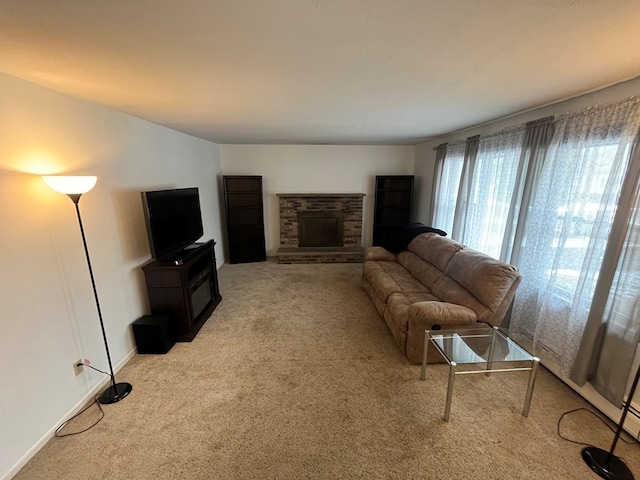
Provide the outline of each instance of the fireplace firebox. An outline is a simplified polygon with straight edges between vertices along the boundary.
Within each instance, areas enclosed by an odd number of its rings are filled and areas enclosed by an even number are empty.
[[[298,212],[299,237],[298,242],[298,247],[341,247],[344,245],[343,238],[343,232],[344,216],[343,212],[329,211],[322,212],[310,211]]]

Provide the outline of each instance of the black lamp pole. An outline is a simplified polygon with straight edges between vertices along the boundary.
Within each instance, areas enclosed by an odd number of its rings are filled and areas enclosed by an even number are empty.
[[[618,457],[613,453],[623,429],[624,422],[628,412],[640,378],[640,366],[639,366],[622,413],[611,447],[608,451],[593,446],[585,447],[582,451],[582,458],[593,471],[601,477],[610,480],[633,480],[634,476],[626,464]]]
[[[74,203],[76,211],[84,248],[90,276],[103,338],[108,361],[111,383],[109,387],[100,395],[99,400],[100,404],[109,404],[117,402],[126,397],[132,390],[132,385],[128,383],[116,383],[111,360],[107,339],[100,306],[87,244],[79,207],[79,201],[82,194],[67,194]]]

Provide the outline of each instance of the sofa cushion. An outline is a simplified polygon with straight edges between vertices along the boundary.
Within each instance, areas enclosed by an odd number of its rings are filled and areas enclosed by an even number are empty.
[[[480,321],[484,321],[492,315],[491,311],[473,295],[449,276],[443,275],[432,287],[433,294],[439,298],[444,302],[457,305],[461,305],[475,312]]]
[[[393,336],[396,343],[401,350],[404,352],[406,343],[408,317],[407,312],[410,303],[402,293],[395,293],[390,296],[388,300],[386,309],[383,317]]]
[[[406,300],[408,301],[409,305],[414,303],[421,302],[436,301],[440,301],[440,299],[431,293],[421,292],[404,292],[403,294]]]
[[[409,316],[408,312],[412,304],[416,302],[425,302],[437,300],[432,294],[426,293],[412,292],[414,293],[395,293],[389,296],[386,308],[383,317],[393,336],[396,343],[400,349],[404,351],[407,338]]]
[[[472,310],[463,306],[440,301],[427,301],[414,303],[408,308],[408,314],[412,319],[423,320],[430,324],[437,324],[446,328],[446,325],[472,323],[477,322],[477,314]]]
[[[449,238],[443,237],[435,233],[425,233],[417,236],[408,245],[407,249],[434,266],[441,271],[444,272],[448,264],[454,255],[465,248],[465,246]]]
[[[363,274],[369,280],[380,299],[385,302],[391,294],[399,292],[425,292],[429,291],[414,277],[406,269],[396,262],[374,261],[368,261],[363,264]]]
[[[512,285],[520,276],[516,268],[472,249],[466,249],[455,256],[448,265],[445,274],[452,278],[480,301],[486,307],[493,312],[499,307]]]
[[[405,250],[397,254],[397,263],[403,266],[406,270],[411,271],[412,266],[417,262],[425,262],[419,258],[417,255],[411,252]]]
[[[415,254],[409,251],[405,251],[398,254],[398,262],[406,268],[416,278],[426,287],[430,290],[432,286],[443,274],[443,272],[430,263],[425,261]]]
[[[374,306],[380,315],[383,316],[386,308],[386,302],[383,302],[378,296],[371,283],[367,278],[363,276],[363,279],[362,283],[365,290],[371,298],[373,302]]]
[[[382,247],[378,246],[373,246],[365,249],[364,256],[364,261],[372,260],[381,261],[396,261],[396,254],[389,251]]]

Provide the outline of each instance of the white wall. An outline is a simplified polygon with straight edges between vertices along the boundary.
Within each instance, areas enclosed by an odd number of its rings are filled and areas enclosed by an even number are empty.
[[[279,246],[279,216],[278,193],[364,193],[363,246],[371,245],[375,180],[375,175],[412,175],[414,170],[414,146],[337,146],[315,145],[220,145],[220,154],[222,169],[225,175],[263,175],[265,230],[267,255],[271,256],[275,255]]]
[[[98,185],[81,199],[80,205],[114,366],[123,364],[135,350],[129,324],[149,310],[140,266],[150,259],[139,191],[159,188],[198,186],[200,190],[206,239],[216,238],[218,263],[223,263],[220,215],[216,177],[221,173],[218,146],[96,105],[85,103],[0,73],[0,255],[3,263],[0,279],[1,318],[0,361],[0,478],[11,477],[49,437],[55,428],[105,380],[104,376],[88,369],[76,378],[72,366],[75,360],[89,358],[99,368],[108,369],[73,202],[46,187],[39,174],[97,174]]]
[[[430,219],[431,195],[435,157],[434,147],[445,142],[451,142],[475,135],[489,134],[504,128],[551,115],[559,115],[570,112],[578,111],[590,106],[598,104],[614,103],[623,99],[640,94],[640,76],[638,78],[607,88],[569,100],[545,107],[536,109],[475,127],[450,135],[437,138],[416,147],[415,174],[421,178],[423,186],[417,195],[417,215],[424,219]]]

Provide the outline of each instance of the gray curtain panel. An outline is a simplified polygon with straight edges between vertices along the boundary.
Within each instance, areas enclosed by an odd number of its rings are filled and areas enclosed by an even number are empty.
[[[430,226],[434,224],[434,213],[439,196],[439,186],[442,179],[442,175],[447,148],[447,142],[436,146],[436,152],[435,163],[431,195],[431,206],[429,222]]]
[[[541,119],[533,121],[527,123],[523,147],[518,168],[515,185],[506,225],[500,258],[506,262],[517,265],[520,259],[520,246],[524,240],[524,227],[528,219],[530,204],[537,185],[547,152],[549,146],[553,137],[555,127],[554,126],[553,117],[546,117]]]
[[[451,237],[460,241],[463,241],[466,222],[468,202],[474,171],[479,142],[479,136],[474,136],[467,139],[464,164],[460,180],[460,186],[458,190],[458,196],[455,209],[454,220]]]

